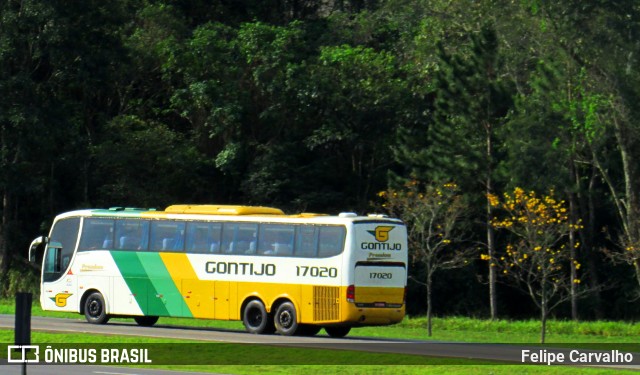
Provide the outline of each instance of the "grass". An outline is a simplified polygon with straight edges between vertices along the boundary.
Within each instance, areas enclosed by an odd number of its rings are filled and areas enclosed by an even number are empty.
[[[204,357],[214,355],[220,358],[247,358],[248,353],[254,355],[260,365],[241,365],[221,363],[214,365],[163,365],[159,368],[187,371],[195,371],[237,374],[278,374],[282,373],[323,374],[328,371],[346,374],[390,373],[397,374],[439,373],[456,374],[499,374],[516,372],[523,374],[570,374],[578,372],[576,367],[564,366],[541,366],[501,364],[497,365],[473,360],[345,351],[275,347],[263,345],[233,344],[207,344],[208,349],[193,351]],[[352,330],[351,336],[485,343],[535,343],[539,341],[540,322],[534,320],[520,321],[498,320],[494,321],[462,317],[434,318],[433,337],[426,336],[426,319],[422,317],[407,317],[401,324],[384,327],[365,327]],[[557,321],[548,321],[547,343],[578,345],[583,342],[591,346],[598,344],[637,344],[637,339],[640,335],[640,324],[635,323],[602,321],[587,322]],[[32,332],[32,343],[65,343],[120,344],[143,343],[147,344],[174,343],[180,341],[146,338],[76,334],[64,334]],[[215,328],[222,329],[243,330],[242,322],[236,322],[173,318],[161,318],[158,324],[167,325]],[[84,320],[82,316],[72,313],[61,313],[42,311],[37,301],[33,302],[32,315]],[[14,314],[14,300],[3,298],[0,302],[0,314]],[[307,365],[303,364],[290,365],[274,364],[292,358],[305,358],[310,363],[324,363]],[[615,370],[590,368],[580,368],[579,372],[594,374],[613,374]],[[0,330],[0,342],[12,342],[13,332]],[[356,363],[353,365],[344,365],[340,363]],[[628,350],[623,346],[615,349]]]
[[[430,340],[485,343],[539,343],[540,322],[536,320],[519,321],[478,319],[463,317],[433,318],[433,336],[428,338],[426,330],[427,323],[425,317],[408,317],[398,325],[382,327],[364,327],[353,329],[349,336],[356,336],[382,338],[397,338],[417,340]],[[636,344],[640,335],[640,323],[608,321],[593,321],[583,322],[552,320],[547,322],[547,343],[562,343],[566,344],[583,343],[615,344],[622,343]],[[221,321],[163,317],[157,324],[239,330],[245,329],[240,321]],[[65,313],[42,311],[38,302],[33,301],[32,316],[43,316],[78,319],[84,319],[81,315],[73,313]],[[14,314],[14,301],[10,299],[0,299],[0,314]],[[125,322],[132,319],[120,319]]]
[[[437,374],[570,374],[577,373],[609,375],[632,372],[617,369],[579,368],[567,366],[515,365],[473,360],[443,358],[409,355],[357,352],[320,349],[306,349],[260,345],[219,343],[196,347],[200,350],[190,352],[194,363],[205,362],[211,357],[232,359],[247,356],[260,359],[255,363],[267,363],[256,365],[242,365],[228,364],[223,360],[215,365],[150,365],[138,366],[160,369],[237,374],[285,374],[294,373],[303,375],[332,373],[351,374],[422,374],[426,372]],[[57,348],[66,343],[74,343],[69,347],[79,348],[83,343],[95,348],[128,345],[150,347],[163,347],[172,352],[172,357],[180,357],[179,350],[191,350],[189,344],[195,341],[179,341],[167,339],[124,337],[101,335],[71,334],[32,332],[32,343],[57,343],[52,345]],[[9,330],[0,330],[0,342],[12,342],[13,332]],[[286,365],[291,362],[291,358],[305,358],[312,364]],[[355,363],[350,366],[343,363]]]

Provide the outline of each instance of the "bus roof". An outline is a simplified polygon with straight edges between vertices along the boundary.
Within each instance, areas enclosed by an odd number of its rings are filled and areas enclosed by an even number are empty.
[[[196,205],[181,204],[168,206],[163,212],[154,209],[138,208],[112,207],[107,209],[89,209],[72,211],[58,215],[58,219],[67,217],[78,216],[143,218],[165,218],[189,220],[211,220],[228,221],[233,217],[241,221],[253,221],[260,216],[260,221],[305,222],[335,222],[390,221],[402,224],[401,220],[387,217],[386,215],[374,214],[362,216],[349,212],[344,212],[337,215],[331,215],[315,213],[303,213],[288,215],[278,208],[258,206],[226,205]]]

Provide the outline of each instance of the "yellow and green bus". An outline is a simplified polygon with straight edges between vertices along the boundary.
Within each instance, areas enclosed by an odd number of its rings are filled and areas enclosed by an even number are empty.
[[[84,315],[89,323],[104,324],[112,317],[132,317],[139,325],[152,326],[162,316],[230,320],[242,320],[247,331],[256,334],[277,332],[283,335],[314,335],[323,328],[332,337],[344,337],[352,327],[395,324],[404,318],[407,274],[407,231],[402,221],[381,215],[358,216],[354,213],[341,213],[335,216],[312,214],[285,215],[281,210],[268,207],[213,205],[172,205],[161,211],[120,207],[71,211],[56,216],[48,236],[37,237],[31,244],[28,256],[31,262],[42,261],[40,302],[43,310],[77,312]]]

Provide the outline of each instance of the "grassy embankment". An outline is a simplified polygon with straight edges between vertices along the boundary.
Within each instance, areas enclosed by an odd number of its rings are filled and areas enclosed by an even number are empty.
[[[539,343],[540,322],[535,320],[519,321],[500,320],[494,321],[463,317],[433,318],[433,337],[428,337],[426,333],[426,319],[422,317],[408,317],[400,324],[384,327],[365,327],[353,329],[349,336],[410,339],[411,340],[430,340],[487,343]],[[548,322],[547,343],[611,343],[615,344],[624,343],[637,344],[640,336],[640,323],[605,321],[596,321],[582,322],[551,320]],[[175,318],[160,318],[158,325],[168,325],[243,330],[242,321],[221,321]],[[84,320],[83,316],[73,313],[62,313],[42,311],[37,301],[33,301],[32,316],[44,316]],[[3,298],[0,302],[0,314],[14,314],[14,300]],[[130,319],[113,319],[113,321],[133,321]]]
[[[434,358],[404,355],[273,347],[254,345],[249,350],[258,358],[265,356],[283,358],[284,363],[289,358],[314,358],[313,363],[359,363],[359,365],[335,365],[331,366],[309,365],[282,366],[276,365],[241,366],[233,365],[197,366],[162,366],[163,368],[243,374],[275,374],[293,371],[306,374],[323,373],[331,370],[343,373],[363,373],[378,372],[408,374],[421,373],[427,370],[436,373],[453,373],[492,374],[517,372],[530,374],[551,373],[561,374],[578,372],[575,367],[557,366],[492,365],[470,360]],[[427,338],[425,331],[426,322],[424,318],[408,318],[396,326],[354,329],[350,335],[358,336],[412,339],[429,339],[447,341],[496,343],[534,343],[538,341],[539,325],[537,321],[491,321],[467,318],[446,318],[434,320],[434,336]],[[583,322],[551,321],[549,327],[548,342],[562,344],[588,343],[593,344],[635,344],[640,336],[640,324],[617,322]],[[33,343],[166,343],[178,341],[147,338],[77,334],[58,334],[34,332],[32,338]],[[241,322],[232,322],[169,318],[162,318],[157,324],[243,330]],[[246,355],[249,346],[238,344],[215,344],[215,353],[217,358],[236,358]],[[83,319],[77,314],[43,312],[35,303],[32,315]],[[14,313],[12,300],[1,300],[0,305],[0,314],[10,314]],[[14,334],[11,330],[0,330],[0,342],[11,342]],[[580,372],[599,373],[613,373],[613,370],[580,368]],[[405,364],[402,366],[387,366],[390,364]],[[619,348],[624,351],[624,345]]]

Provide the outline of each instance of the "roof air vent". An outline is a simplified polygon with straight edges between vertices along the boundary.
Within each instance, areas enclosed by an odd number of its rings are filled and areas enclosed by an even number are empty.
[[[353,212],[343,212],[339,214],[339,217],[344,218],[348,218],[357,217],[357,214]]]

